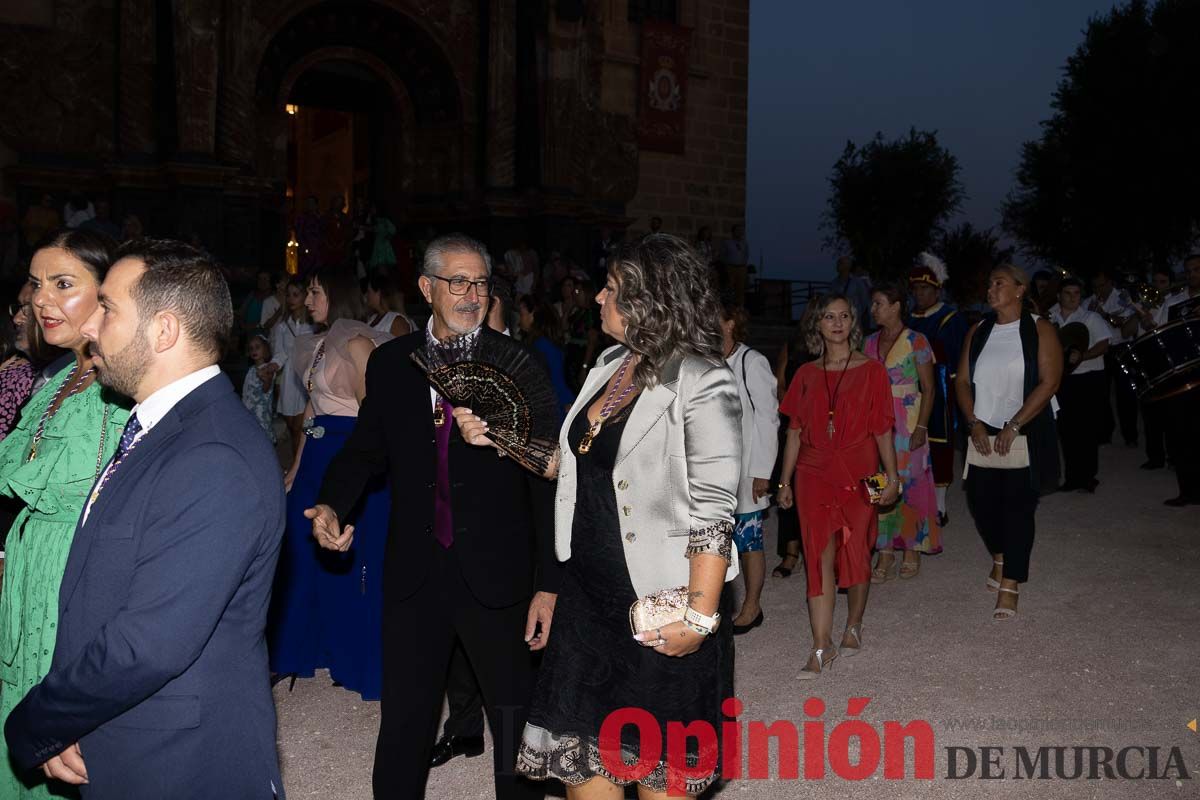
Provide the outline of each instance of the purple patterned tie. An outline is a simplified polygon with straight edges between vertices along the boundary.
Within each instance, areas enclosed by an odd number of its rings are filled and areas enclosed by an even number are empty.
[[[143,428],[140,423],[135,412],[128,419],[111,462],[93,491],[89,501],[88,508],[93,504],[101,491],[116,471],[121,461],[132,448],[136,438]]]
[[[455,423],[452,414],[453,408],[450,403],[439,396],[437,402],[442,406],[444,413],[444,423],[439,427],[435,427],[435,438],[437,449],[436,486],[434,501],[434,536],[443,547],[448,549],[453,543],[453,526],[448,457],[448,451],[451,429]]]

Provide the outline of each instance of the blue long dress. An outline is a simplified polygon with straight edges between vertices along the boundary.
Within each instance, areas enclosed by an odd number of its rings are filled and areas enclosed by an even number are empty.
[[[365,701],[381,698],[381,626],[383,561],[390,510],[389,495],[383,475],[371,484],[351,516],[340,523],[356,525],[351,550],[341,553],[321,549],[312,535],[312,522],[303,516],[305,510],[314,506],[325,471],[354,428],[355,416],[322,414],[313,419],[297,473],[287,499],[287,525],[275,580],[268,630],[271,672],[311,678],[317,668],[328,668],[334,681],[360,694]],[[312,398],[318,411],[329,404],[327,392],[338,385],[339,347],[353,335],[366,335],[358,327],[371,330],[358,322],[348,334],[340,320],[329,333],[330,344],[314,375]],[[299,344],[297,365],[303,365],[306,378],[313,360],[312,353],[303,354]],[[373,330],[370,335],[377,343],[391,337]],[[346,398],[338,398],[344,411]]]

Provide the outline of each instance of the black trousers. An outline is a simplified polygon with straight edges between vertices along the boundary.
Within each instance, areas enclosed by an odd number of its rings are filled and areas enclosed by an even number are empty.
[[[1061,407],[1057,421],[1064,459],[1064,488],[1087,488],[1098,472],[1098,451],[1103,420],[1103,410],[1109,401],[1105,392],[1105,373],[1098,370],[1082,374],[1065,375],[1057,395]]]
[[[1180,496],[1200,502],[1200,415],[1197,411],[1200,406],[1200,390],[1194,389],[1187,393],[1151,404],[1149,410],[1151,414],[1160,414],[1166,428],[1167,451],[1174,465]]]
[[[1124,377],[1110,349],[1105,356],[1105,371],[1107,382],[1111,385],[1116,407],[1115,426],[1110,404],[1106,401],[1105,408],[1107,409],[1106,420],[1101,427],[1102,441],[1111,439],[1115,427],[1118,428],[1124,442],[1129,445],[1136,445],[1138,441],[1138,415],[1139,407],[1137,398],[1129,381]],[[1107,387],[1105,397],[1110,397]]]
[[[447,677],[446,695],[448,700],[449,714],[443,726],[443,734],[448,737],[482,737],[484,729],[483,701],[475,674],[463,648],[460,643],[454,650]]]
[[[378,800],[420,800],[424,797],[430,757],[447,680],[447,672],[456,642],[460,642],[478,679],[494,743],[496,800],[542,800],[544,788],[515,774],[515,763],[534,683],[534,660],[523,638],[528,602],[497,609],[484,607],[474,597],[462,577],[454,547],[435,555],[424,584],[413,596],[390,602],[385,589],[383,619],[383,675],[381,719],[373,773],[374,797]]]
[[[995,469],[970,466],[965,484],[969,509],[974,519],[976,527],[989,553],[1003,555],[1003,577],[1020,582],[1028,581],[1029,564],[1035,533],[1035,515],[1039,498],[1031,483],[1029,469]]]
[[[1166,463],[1166,434],[1167,430],[1163,414],[1161,402],[1156,403],[1142,403],[1142,413],[1146,443],[1146,453],[1148,461],[1160,465]]]

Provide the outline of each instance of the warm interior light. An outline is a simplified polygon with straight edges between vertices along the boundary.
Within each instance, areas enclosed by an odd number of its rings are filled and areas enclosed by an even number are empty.
[[[285,105],[286,112],[290,115],[295,115],[298,111],[298,105],[289,103]]]

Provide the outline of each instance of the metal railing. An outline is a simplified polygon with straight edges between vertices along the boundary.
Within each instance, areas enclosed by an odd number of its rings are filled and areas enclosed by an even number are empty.
[[[746,302],[753,316],[759,319],[782,322],[790,322],[798,319],[804,308],[811,299],[829,291],[830,281],[770,279],[760,279],[756,283],[752,292]]]

